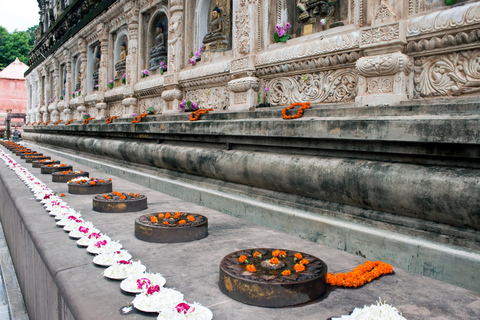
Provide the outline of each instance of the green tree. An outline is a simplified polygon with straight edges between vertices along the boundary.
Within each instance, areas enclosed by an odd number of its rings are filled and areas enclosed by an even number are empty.
[[[2,48],[0,51],[0,70],[2,70],[7,66],[14,61],[16,57],[24,63],[28,63],[28,55],[34,44],[36,26],[30,28],[26,31],[18,31],[16,30],[10,34],[4,27],[0,26],[0,48]]]

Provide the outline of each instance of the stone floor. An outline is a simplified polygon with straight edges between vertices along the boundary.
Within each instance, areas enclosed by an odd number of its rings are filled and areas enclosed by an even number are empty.
[[[231,299],[220,292],[218,287],[219,263],[224,256],[231,252],[248,248],[269,247],[303,251],[318,257],[326,262],[330,272],[347,272],[366,260],[361,257],[337,250],[293,236],[268,229],[228,215],[157,192],[130,181],[119,178],[56,156],[55,159],[74,166],[74,170],[88,170],[91,177],[113,178],[114,190],[125,192],[136,192],[148,196],[149,206],[144,212],[113,214],[98,213],[92,210],[92,196],[68,194],[66,184],[51,183],[51,175],[41,175],[39,169],[33,168],[18,157],[12,156],[19,163],[45,182],[56,192],[66,194],[64,199],[69,205],[82,212],[85,219],[91,221],[102,231],[115,240],[119,240],[132,255],[134,260],[140,260],[151,272],[160,272],[167,280],[166,287],[177,289],[183,293],[187,302],[198,302],[212,310],[215,319],[316,319],[327,319],[351,313],[354,308],[372,304],[379,298],[396,307],[408,320],[423,319],[445,320],[450,319],[480,319],[480,294],[396,268],[394,275],[384,276],[358,289],[330,288],[321,300],[302,306],[276,309],[250,306]],[[127,317],[121,316],[117,310],[133,300],[134,296],[121,291],[118,281],[108,280],[102,276],[103,269],[91,263],[93,256],[77,246],[62,229],[56,228],[53,218],[47,215],[43,208],[31,198],[31,194],[21,181],[14,181],[15,175],[1,163],[0,172],[3,182],[7,179],[18,200],[27,202],[36,209],[30,215],[36,219],[35,225],[26,225],[33,232],[43,232],[37,239],[42,256],[48,263],[51,274],[55,274],[55,284],[65,292],[63,297],[76,319],[136,319],[153,318],[156,316],[136,311]],[[141,214],[176,210],[203,214],[209,218],[209,236],[199,241],[173,244],[157,244],[140,241],[134,237],[134,219]],[[40,152],[41,147],[30,145]]]

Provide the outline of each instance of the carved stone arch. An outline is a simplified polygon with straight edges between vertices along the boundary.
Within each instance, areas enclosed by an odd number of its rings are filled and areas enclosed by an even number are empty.
[[[127,55],[128,53],[128,30],[126,26],[123,26],[115,32],[114,40],[113,55],[113,61],[115,62],[119,60],[121,50],[120,46],[123,41],[127,46]]]
[[[223,29],[226,36],[226,40],[228,44],[226,49],[214,50],[217,51],[232,50],[232,0],[197,0],[196,5],[195,11],[196,13],[194,21],[195,29],[194,46],[195,50],[203,46],[203,40],[208,31],[209,24],[211,20],[211,12],[213,8],[212,4],[218,4],[219,8],[223,10],[221,15],[224,21]],[[221,2],[224,5],[220,5]]]

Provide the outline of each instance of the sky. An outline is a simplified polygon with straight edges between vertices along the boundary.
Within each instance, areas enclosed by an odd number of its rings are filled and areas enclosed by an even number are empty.
[[[0,0],[0,25],[7,29],[10,33],[16,30],[19,31],[25,31],[29,28],[39,23],[38,6],[37,0]]]

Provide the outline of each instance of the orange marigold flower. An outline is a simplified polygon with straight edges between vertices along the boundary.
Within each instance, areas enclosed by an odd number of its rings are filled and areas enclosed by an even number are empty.
[[[188,214],[187,219],[191,222],[195,221],[195,217],[191,215],[189,215]]]
[[[112,180],[110,177],[109,179],[110,183]]]
[[[279,252],[278,256],[282,258],[285,258],[287,255],[286,251],[279,251]]]
[[[150,219],[152,223],[157,223],[158,221],[157,217],[155,216],[151,216],[151,219]]]
[[[180,212],[176,212],[173,217],[174,219],[178,219],[181,215]]]
[[[164,221],[163,223],[164,225],[168,225],[169,224],[168,221]]]
[[[244,263],[247,259],[247,256],[243,255],[241,255],[238,259],[238,260],[240,263]]]
[[[280,250],[276,250],[272,252],[272,256],[275,257],[276,257],[280,254]]]
[[[181,220],[180,219],[179,224],[186,224],[186,220]]]
[[[262,256],[258,251],[254,253],[253,256],[255,258],[261,258]]]
[[[138,192],[137,194],[136,192],[134,195],[135,198],[139,196]]]
[[[129,193],[129,196],[133,196],[133,194],[131,193]]]
[[[252,264],[246,266],[246,270],[252,273],[256,272],[257,271],[254,265]]]
[[[309,263],[310,262],[306,259],[302,259],[299,263],[304,265],[308,265]]]
[[[282,274],[283,276],[287,276],[291,275],[291,271],[287,269],[283,271]]]
[[[279,259],[275,257],[274,257],[270,259],[270,263],[273,264],[278,264],[279,263]]]
[[[116,196],[118,195],[118,192],[117,191],[113,191],[113,195]]]
[[[100,183],[104,183],[105,181],[104,180],[100,180]]]
[[[301,260],[303,257],[301,253],[296,253],[294,256],[295,259],[297,260]]]
[[[63,193],[61,193],[60,196],[63,197],[66,195]]]
[[[165,219],[170,219],[171,217],[171,215],[168,211],[165,215]]]
[[[120,197],[121,200],[125,200],[126,198],[127,197],[123,195],[121,196]]]
[[[91,183],[89,183],[93,186],[97,184],[96,183],[95,181],[91,181]]]
[[[162,219],[166,216],[165,215],[161,213],[161,214],[158,215],[159,218]]]
[[[79,184],[82,182],[77,180],[76,183]]]
[[[305,270],[305,266],[301,264],[295,264],[294,269],[297,272],[301,272]]]

